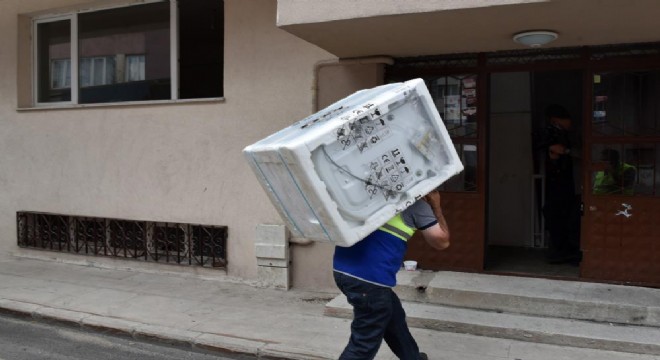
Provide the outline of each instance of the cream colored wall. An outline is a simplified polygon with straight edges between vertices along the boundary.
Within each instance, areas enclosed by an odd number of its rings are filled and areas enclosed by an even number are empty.
[[[335,64],[326,64],[326,66],[319,67],[318,76],[318,80],[319,90],[317,100],[317,106],[319,110],[359,90],[372,87],[383,84],[384,78],[384,67],[382,63],[376,62],[372,64],[345,64],[339,62]]]
[[[335,0],[331,1],[323,0],[278,0],[278,25],[288,25],[312,22],[322,22],[389,15],[411,14],[440,11],[511,5],[553,1],[551,0],[417,0],[413,1],[387,0]]]
[[[276,0],[226,0],[225,30],[225,102],[104,107],[81,109],[17,111],[17,88],[25,94],[26,73],[17,81],[16,72],[27,67],[17,63],[17,49],[25,46],[17,42],[18,14],[76,5],[81,0],[2,0],[0,4],[0,38],[3,46],[0,50],[0,254],[35,252],[18,248],[16,244],[16,211],[23,210],[106,217],[220,225],[229,226],[228,255],[230,275],[252,280],[257,275],[254,248],[255,225],[259,223],[282,223],[241,154],[244,147],[308,115],[311,111],[314,64],[322,60],[333,59],[332,55],[275,27]],[[294,266],[300,274],[320,272],[312,262]],[[112,261],[94,257],[97,262]],[[87,1],[91,6],[99,2]]]
[[[356,64],[326,63],[318,66],[318,88],[317,107],[321,109],[359,90],[383,84],[384,66],[378,63],[360,65]],[[306,245],[291,244],[293,267],[293,287],[327,290],[334,289],[335,285],[332,276],[332,259],[334,248],[330,243],[313,243]]]
[[[543,47],[550,48],[575,47],[612,44],[655,42],[660,40],[657,16],[660,11],[660,2],[656,0],[580,0],[516,1],[436,0],[423,1],[369,0],[362,1],[342,0],[329,1],[313,0],[279,0],[278,21],[282,28],[342,58],[382,55],[400,57],[526,49],[527,47],[513,41],[514,34],[530,30],[545,29],[557,32],[559,38]]]

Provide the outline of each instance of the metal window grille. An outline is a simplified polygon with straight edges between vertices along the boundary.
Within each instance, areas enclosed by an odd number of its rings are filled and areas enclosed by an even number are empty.
[[[397,58],[395,66],[398,68],[424,68],[429,67],[452,68],[465,68],[476,67],[478,64],[478,54],[454,54],[435,56],[430,56],[408,57]]]
[[[485,53],[486,62],[487,66],[522,65],[560,61],[577,60],[583,57],[585,50],[591,60],[600,60],[608,58],[656,56],[660,56],[660,41],[650,43],[620,44],[610,45],[592,46],[584,48],[578,47],[563,48],[507,50]],[[468,53],[466,54],[452,54],[396,58],[396,64],[388,67],[390,69],[417,69],[440,68],[449,70],[453,68],[469,68],[478,66],[478,53]]]
[[[183,265],[222,268],[226,267],[227,226],[212,226],[175,223],[169,223],[75,216],[29,212],[17,212],[18,243],[20,247],[88,255],[132,259],[150,262],[171,263]]]
[[[660,42],[656,42],[652,43],[631,44],[623,45],[608,45],[593,47],[591,57],[592,60],[601,60],[609,58],[624,57],[633,57],[656,56],[660,55]]]
[[[500,51],[486,54],[487,64],[491,66],[494,65],[522,65],[533,64],[543,62],[549,62],[580,59],[581,53],[579,48],[559,48],[557,49],[542,49],[522,50]]]

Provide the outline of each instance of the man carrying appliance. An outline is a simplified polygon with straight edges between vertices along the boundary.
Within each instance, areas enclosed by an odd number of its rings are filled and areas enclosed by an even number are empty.
[[[423,237],[431,247],[442,251],[450,245],[448,227],[441,208],[439,191],[433,191],[396,216],[364,239],[350,247],[336,247],[333,260],[334,278],[337,285],[353,307],[354,317],[351,326],[351,336],[348,344],[341,355],[339,360],[366,360],[373,359],[378,351],[383,339],[399,359],[410,360],[428,359],[427,354],[421,353],[407,326],[405,313],[398,297],[392,289],[396,284],[396,274],[400,269],[407,247],[407,242],[417,230],[421,231]]]

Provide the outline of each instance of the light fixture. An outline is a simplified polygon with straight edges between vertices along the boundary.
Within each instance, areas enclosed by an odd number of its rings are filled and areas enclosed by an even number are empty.
[[[535,30],[533,31],[527,31],[518,33],[513,36],[513,41],[531,47],[539,47],[546,44],[551,42],[558,38],[558,33],[553,31],[543,30]]]

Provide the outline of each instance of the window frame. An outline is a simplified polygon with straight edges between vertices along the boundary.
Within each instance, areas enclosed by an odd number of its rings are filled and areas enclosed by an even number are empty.
[[[47,106],[73,104],[78,104],[78,87],[73,85],[78,83],[78,62],[73,55],[78,53],[78,44],[76,40],[74,43],[74,30],[77,38],[77,17],[72,14],[66,15],[54,16],[33,19],[32,30],[32,101],[34,106]],[[45,102],[39,102],[39,81],[40,77],[39,68],[39,53],[38,49],[39,41],[39,35],[38,26],[42,24],[58,22],[59,21],[69,21],[71,38],[69,60],[70,58],[70,73],[71,101]],[[49,84],[51,77],[49,75]]]
[[[34,108],[90,106],[106,106],[110,104],[140,104],[158,102],[174,102],[181,101],[179,97],[179,39],[178,0],[143,0],[139,2],[132,1],[127,3],[75,10],[62,14],[49,14],[33,17],[31,27],[32,36],[31,51],[32,64],[31,69],[32,80],[31,103]],[[80,92],[79,69],[80,64],[79,51],[78,17],[80,14],[149,4],[160,2],[169,3],[170,11],[170,20],[169,24],[170,38],[170,98],[163,100],[129,101],[84,104],[80,103]],[[38,26],[41,24],[66,20],[70,21],[70,47],[71,101],[39,102],[39,53],[38,49],[39,39]],[[223,99],[224,97],[206,98],[185,99],[191,101],[209,101]]]

